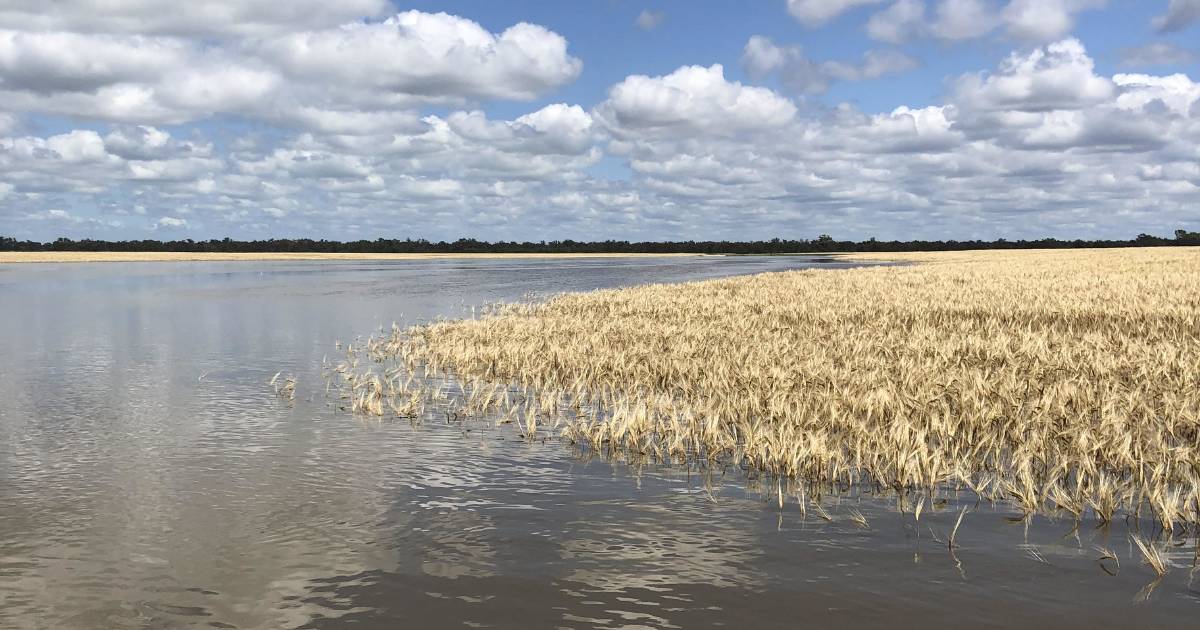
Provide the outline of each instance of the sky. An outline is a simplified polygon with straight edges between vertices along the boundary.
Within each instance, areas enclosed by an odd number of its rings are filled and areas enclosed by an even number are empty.
[[[1200,229],[1200,0],[760,0],[752,2],[614,0],[542,1],[237,0],[183,3],[153,0],[0,0],[0,234],[22,239],[399,238],[513,240],[744,240],[832,235],[839,239],[1118,238]]]

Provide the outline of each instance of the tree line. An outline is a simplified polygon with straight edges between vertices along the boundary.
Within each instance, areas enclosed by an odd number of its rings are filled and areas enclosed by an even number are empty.
[[[758,241],[630,241],[616,240],[594,241],[555,240],[549,241],[500,241],[492,242],[463,238],[453,241],[431,241],[424,239],[388,239],[340,241],[306,239],[273,239],[245,241],[229,239],[159,241],[147,239],[116,241],[60,238],[45,243],[0,236],[0,251],[214,252],[221,253],[309,252],[318,253],[682,253],[709,254],[767,254],[861,252],[938,251],[982,249],[1057,249],[1200,245],[1200,232],[1175,230],[1174,238],[1142,234],[1128,240],[1064,240],[1049,238],[1034,240],[935,240],[884,241],[873,238],[864,241],[840,240],[824,234],[812,239],[775,239]]]

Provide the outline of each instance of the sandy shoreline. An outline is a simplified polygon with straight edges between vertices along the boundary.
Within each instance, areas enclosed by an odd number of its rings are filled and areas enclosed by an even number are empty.
[[[698,256],[703,254],[602,253],[562,253],[552,254],[530,253],[332,253],[306,252],[232,253],[152,252],[88,252],[64,251],[60,252],[0,252],[0,264],[21,263],[77,263],[100,262],[206,262],[229,261],[295,261],[326,260],[335,261],[465,259],[511,259],[654,257]]]

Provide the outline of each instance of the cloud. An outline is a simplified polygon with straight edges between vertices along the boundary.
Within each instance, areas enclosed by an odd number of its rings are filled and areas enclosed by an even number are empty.
[[[1197,59],[1197,53],[1167,42],[1153,42],[1142,46],[1123,48],[1119,51],[1122,66],[1133,67],[1142,66],[1181,65],[1191,63]]]
[[[26,219],[44,221],[69,221],[73,218],[69,212],[59,209],[48,209],[40,212],[30,213],[24,216]]]
[[[759,80],[776,73],[781,83],[788,91],[801,94],[817,94],[825,92],[833,80],[863,81],[910,70],[918,66],[916,60],[898,51],[867,50],[859,64],[842,61],[815,62],[806,57],[800,46],[778,46],[765,36],[754,35],[750,38],[743,50],[742,63],[748,74]]]
[[[947,40],[961,40],[979,38],[994,29],[998,19],[993,13],[987,3],[982,0],[941,0],[935,12],[935,19],[930,28],[937,37]]]
[[[1161,32],[1173,32],[1183,30],[1200,19],[1200,0],[1170,0],[1166,13],[1155,18],[1152,22],[1155,28]]]
[[[415,133],[423,129],[420,113],[416,110],[361,109],[350,104],[348,109],[331,109],[323,107],[297,103],[286,109],[275,113],[276,121],[281,124],[307,130],[316,133],[338,135],[368,135],[382,133]]]
[[[223,170],[197,180],[189,191],[182,186],[172,191],[172,209],[181,205],[195,216],[205,216],[204,230],[223,224],[249,229],[253,222],[287,217],[289,227],[330,231],[363,230],[363,237],[393,228],[397,222],[458,234],[471,228],[480,209],[509,212],[513,221],[534,221],[538,204],[555,191],[584,181],[584,172],[601,158],[592,115],[578,105],[552,104],[510,120],[491,119],[480,109],[422,117],[419,131],[394,134],[333,135],[303,134],[272,148],[249,144],[232,156]],[[138,192],[147,197],[154,195],[143,188]]]
[[[535,24],[519,23],[498,34],[490,33],[474,21],[443,13],[435,14],[407,11],[379,23],[351,24],[336,28],[290,34],[265,41],[260,48],[260,55],[279,67],[289,78],[323,86],[338,85],[354,90],[369,90],[435,101],[449,97],[530,100],[551,89],[575,80],[582,70],[582,61],[567,54],[567,43],[564,37]]]
[[[925,5],[923,0],[898,0],[885,10],[873,14],[869,19],[866,26],[868,35],[873,39],[895,44],[900,44],[924,36],[929,28],[925,22]]]
[[[596,109],[612,129],[620,133],[668,133],[726,135],[777,127],[790,121],[796,113],[796,108],[789,100],[765,88],[748,86],[725,80],[723,67],[718,64],[708,67],[684,66],[665,76],[651,77],[640,75],[629,76],[609,90],[609,98]]]
[[[1167,76],[1157,76],[1141,74],[1118,74],[1113,77],[1114,84],[1118,87],[1117,106],[1125,110],[1139,111],[1157,103],[1162,105],[1167,111],[1182,118],[1200,118],[1194,106],[1200,101],[1200,85],[1183,74],[1175,74]]]
[[[118,126],[103,137],[104,150],[108,153],[124,159],[145,161],[166,159],[184,154],[205,156],[211,154],[211,146],[199,147],[191,143],[179,143],[168,133],[151,126]]]
[[[527,148],[536,147],[539,153],[583,154],[593,145],[593,118],[579,106],[560,103],[550,105],[531,113],[520,116],[510,125],[515,135],[521,137]]]
[[[919,65],[916,60],[899,51],[887,51],[869,50],[863,55],[861,64],[851,64],[843,62],[827,62],[822,65],[823,70],[828,76],[847,81],[861,81],[875,79],[886,75],[901,73],[915,68]]]
[[[866,137],[877,146],[877,150],[894,153],[933,153],[951,150],[962,145],[964,138],[961,132],[953,128],[953,108],[949,106],[933,106],[917,109],[901,106],[888,113],[872,116],[869,127],[864,130]]]
[[[1074,26],[1075,13],[1104,6],[1104,0],[1012,0],[1002,12],[1002,17],[1006,23],[1008,34],[1014,38],[1041,42],[1060,38],[1070,33]]]
[[[21,221],[48,224],[53,225],[55,230],[64,227],[70,227],[87,229],[120,228],[123,224],[118,220],[103,220],[91,217],[79,216],[61,208],[52,208],[25,213],[17,218]],[[0,199],[5,197],[5,187],[0,183]]]
[[[309,125],[351,133],[413,127],[419,116],[404,113],[426,104],[460,104],[475,99],[531,100],[576,79],[583,63],[568,53],[565,38],[538,25],[519,23],[495,35],[472,21],[455,16],[408,11],[379,22],[361,23],[220,43],[157,35],[0,30],[0,99],[8,109],[139,124],[177,124],[229,113],[286,125]]]
[[[187,220],[169,216],[164,216],[157,220],[154,225],[155,229],[186,229],[190,226]]]
[[[1073,30],[1077,13],[1104,6],[1106,0],[1010,0],[998,13],[993,5],[984,0],[942,0],[937,3],[931,19],[926,18],[926,3],[922,0],[898,0],[887,8],[872,15],[866,25],[867,34],[875,40],[898,44],[929,36],[949,41],[960,41],[981,38],[1003,25],[1008,38],[1032,42],[1045,42],[1061,38]]]
[[[1094,63],[1079,40],[1067,39],[1032,51],[1027,54],[1013,53],[1001,65],[998,71],[989,75],[967,75],[960,78],[955,85],[956,101],[976,110],[1005,110],[1033,112],[1061,109],[1078,109],[1107,99],[1115,92],[1111,81],[1094,73]]]
[[[898,44],[925,37],[932,37],[948,41],[960,41],[979,38],[991,33],[1002,21],[985,0],[942,0],[935,6],[932,15],[928,15],[926,3],[922,0],[898,0],[886,8],[872,15],[867,21],[866,28],[868,36],[875,40]]]
[[[96,132],[88,130],[75,130],[67,133],[49,137],[42,146],[48,151],[50,155],[67,164],[100,161],[108,158],[103,141]]]
[[[0,138],[0,171],[18,193],[70,193],[93,194],[109,188],[140,183],[159,185],[171,182],[190,182],[223,170],[225,163],[214,155],[212,145],[178,141],[156,127],[117,127],[104,136],[92,130],[76,130],[43,138],[32,136]]]
[[[48,3],[43,0],[7,0],[0,9],[0,23],[30,31],[72,31],[86,33],[131,33],[161,35],[256,36],[342,24],[360,18],[378,16],[391,5],[385,0],[340,0],[334,3],[323,0],[292,0],[285,2],[270,0],[223,0],[219,2],[176,2],[167,11],[160,0],[122,0],[118,2],[97,2],[93,0],[58,0]]]
[[[521,116],[512,121],[490,122],[483,111],[457,112],[446,118],[450,128],[462,138],[488,143],[492,146],[516,153],[574,155],[585,154],[594,146],[593,118],[578,105],[551,104],[539,110]]]
[[[742,64],[748,74],[757,79],[762,79],[774,73],[778,74],[780,82],[788,91],[800,94],[810,93],[817,94],[825,92],[829,86],[830,78],[824,71],[819,64],[810,60],[799,46],[777,46],[767,37],[756,35],[749,39],[743,50]]]
[[[820,26],[849,10],[857,7],[878,4],[885,0],[788,0],[787,7],[789,13],[804,25],[810,27]]]
[[[60,92],[88,92],[119,83],[153,80],[188,60],[187,46],[178,41],[159,38],[91,35],[63,32],[26,32],[0,29],[0,76],[5,90],[17,90],[45,94]]]
[[[666,13],[662,11],[652,11],[647,9],[642,11],[635,20],[635,25],[639,28],[646,31],[653,30],[662,24],[666,18]]]
[[[94,119],[138,123],[177,123],[205,118],[220,113],[252,114],[261,111],[283,86],[279,75],[252,59],[231,58],[218,49],[206,49],[196,44],[166,39],[61,33],[22,33],[0,32],[0,98],[10,110],[33,111]]]
[[[755,35],[750,37],[743,50],[742,63],[747,72],[756,77],[763,77],[785,66],[788,62],[789,49],[800,55],[801,50],[798,46],[787,49],[775,45],[769,37]]]

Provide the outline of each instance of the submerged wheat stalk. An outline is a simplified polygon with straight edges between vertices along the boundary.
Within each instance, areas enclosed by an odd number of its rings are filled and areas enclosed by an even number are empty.
[[[948,538],[947,543],[948,548],[952,550],[956,547],[956,536],[964,517],[967,512],[967,508],[965,506],[960,512],[953,528]]]
[[[282,382],[279,379],[283,372],[278,372],[270,379],[269,383],[274,389],[277,396],[283,399],[290,401],[294,400],[295,394],[296,381],[294,377],[290,376],[284,378]]]
[[[1165,575],[1169,569],[1169,563],[1163,552],[1158,549],[1153,543],[1144,541],[1140,536],[1131,536],[1132,540],[1142,555],[1145,563],[1149,565],[1159,577]]]

